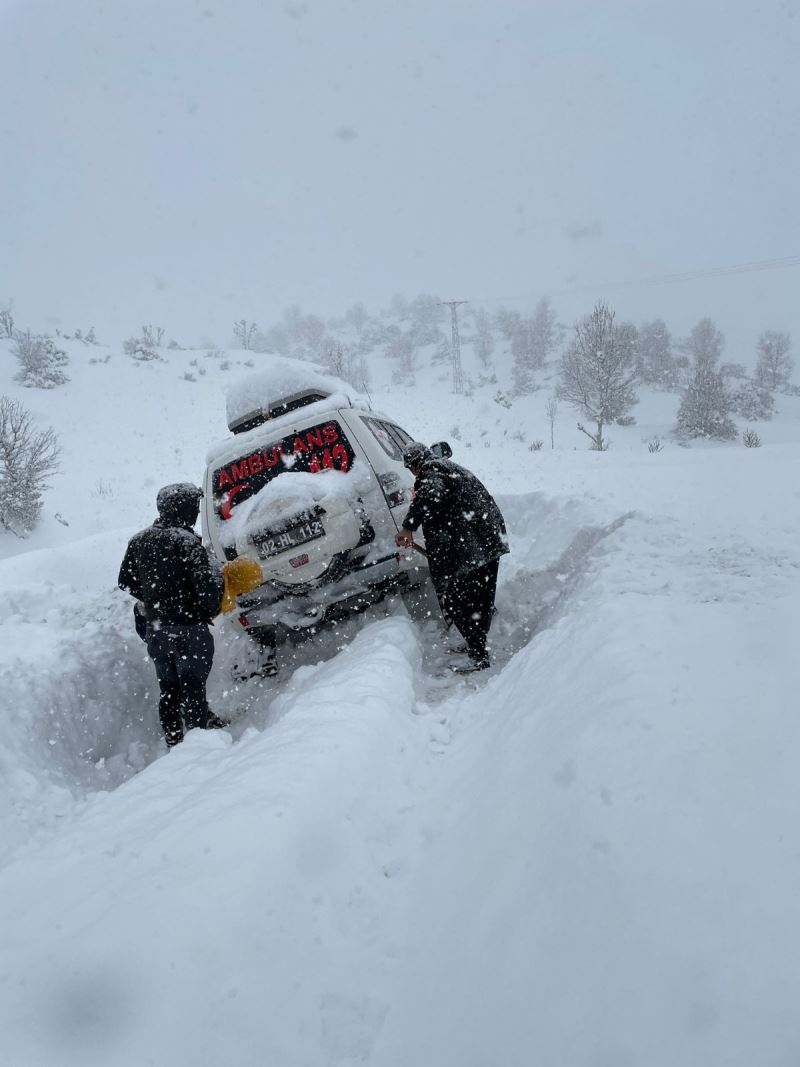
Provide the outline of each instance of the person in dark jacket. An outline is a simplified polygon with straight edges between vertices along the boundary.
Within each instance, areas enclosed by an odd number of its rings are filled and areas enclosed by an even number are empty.
[[[185,729],[221,727],[226,724],[210,712],[206,696],[206,683],[213,662],[214,644],[209,625],[220,611],[224,588],[222,569],[212,562],[193,528],[197,520],[202,490],[188,482],[162,487],[157,496],[158,517],[152,525],[136,534],[129,542],[119,573],[118,585],[138,599],[135,608],[137,631],[146,640],[148,652],[154,664],[160,688],[159,714],[167,745],[171,747],[183,740]]]
[[[490,665],[487,644],[494,608],[499,558],[508,551],[505,523],[496,503],[486,488],[474,474],[448,459],[439,458],[423,444],[413,441],[403,450],[404,463],[415,476],[414,499],[395,539],[398,545],[408,547],[412,544],[414,531],[422,525],[431,577],[446,619],[453,622],[465,640],[471,664],[468,670],[482,670]]]

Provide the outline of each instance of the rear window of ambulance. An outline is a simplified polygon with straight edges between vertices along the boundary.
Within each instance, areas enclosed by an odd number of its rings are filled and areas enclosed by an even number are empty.
[[[394,424],[387,421],[373,417],[361,416],[362,420],[378,442],[385,453],[392,459],[402,461],[403,448],[413,440],[404,430]]]
[[[345,472],[351,468],[355,459],[354,451],[337,420],[328,420],[251,451],[216,469],[213,475],[213,494],[215,513],[223,521],[229,519],[235,507],[247,500],[280,474],[294,472],[315,473],[329,468]]]

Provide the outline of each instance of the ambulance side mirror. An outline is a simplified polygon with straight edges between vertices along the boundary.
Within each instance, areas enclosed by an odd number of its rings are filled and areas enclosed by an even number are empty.
[[[431,445],[431,451],[437,458],[444,459],[448,459],[452,457],[452,449],[448,442],[444,441],[440,441]]]

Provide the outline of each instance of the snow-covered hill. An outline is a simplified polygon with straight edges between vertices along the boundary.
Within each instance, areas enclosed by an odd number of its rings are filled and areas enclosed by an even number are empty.
[[[0,687],[4,726],[0,756],[0,1063],[12,1067],[167,1065],[451,1067],[633,1067],[787,1067],[800,1059],[799,857],[795,824],[800,791],[796,606],[800,589],[800,399],[780,397],[775,421],[757,426],[765,445],[679,448],[667,439],[678,402],[674,394],[643,393],[635,427],[614,427],[610,452],[589,453],[569,408],[560,408],[551,450],[543,390],[506,408],[493,400],[497,384],[454,398],[445,367],[423,366],[414,390],[391,385],[389,365],[375,364],[372,397],[418,438],[450,438],[455,454],[496,492],[510,527],[512,554],[501,563],[494,667],[475,683],[440,679],[441,631],[411,622],[401,604],[382,605],[301,652],[276,681],[231,682],[236,635],[222,623],[210,689],[213,706],[236,716],[230,731],[196,735],[168,754],[159,739],[153,670],[132,630],[129,601],[114,585],[126,538],[152,518],[156,489],[167,481],[200,478],[207,445],[225,434],[223,387],[259,354],[170,351],[164,362],[137,363],[120,351],[68,343],[70,383],[48,392],[20,389],[4,347],[0,391],[23,399],[41,424],[55,427],[65,452],[40,524],[28,540],[0,537]],[[658,433],[668,445],[652,454],[645,443]]]

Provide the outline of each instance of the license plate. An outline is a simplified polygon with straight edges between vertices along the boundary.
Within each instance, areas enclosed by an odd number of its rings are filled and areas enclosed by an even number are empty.
[[[283,552],[324,536],[326,532],[321,521],[317,519],[312,519],[276,533],[256,535],[253,539],[260,557],[264,559],[273,557]]]

